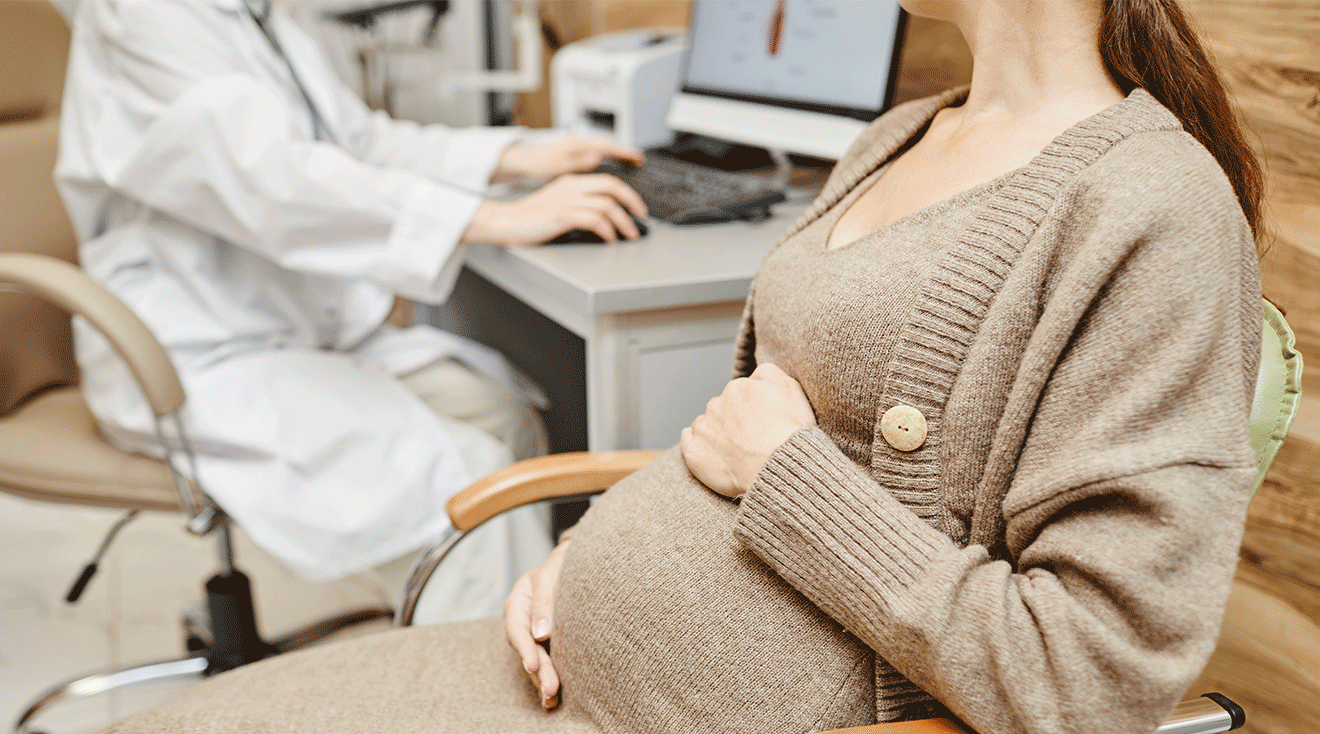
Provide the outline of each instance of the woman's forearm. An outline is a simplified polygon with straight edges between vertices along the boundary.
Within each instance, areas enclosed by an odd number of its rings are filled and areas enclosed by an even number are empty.
[[[958,547],[853,464],[817,429],[803,429],[776,454],[744,498],[736,533],[768,565],[895,667],[982,734],[1093,729],[1117,731],[1153,730],[1201,669],[1211,650],[1230,582],[1241,525],[1238,507],[1245,470],[1181,465],[1078,489],[1057,498],[1047,514],[1037,517],[1037,539],[1014,559],[991,558],[983,546]],[[1202,502],[1223,503],[1225,512],[1207,524]]]

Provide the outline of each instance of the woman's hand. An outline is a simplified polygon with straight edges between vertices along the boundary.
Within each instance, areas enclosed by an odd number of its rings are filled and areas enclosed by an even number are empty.
[[[688,469],[695,478],[714,491],[731,498],[739,496],[745,492],[775,450],[800,428],[816,425],[814,412],[799,383],[774,364],[762,364],[749,377],[735,379],[728,383],[722,394],[709,401],[706,411],[681,433],[680,448]]]
[[[560,683],[547,649],[553,630],[554,594],[563,556],[569,541],[563,541],[555,548],[544,563],[523,575],[516,583],[504,606],[504,615],[506,639],[520,657],[523,666],[539,693],[543,708],[548,711],[558,706]]]
[[[509,202],[486,201],[481,204],[462,237],[463,243],[486,243],[513,246],[531,245],[541,243],[573,229],[585,229],[596,233],[606,242],[616,242],[620,234],[627,239],[635,239],[641,234],[629,214],[639,218],[647,216],[647,209],[640,196],[616,177],[605,174],[564,175],[521,200]]]
[[[646,159],[641,150],[622,147],[604,140],[574,137],[569,137],[550,143],[533,146],[514,145],[505,150],[492,177],[493,182],[521,177],[548,179],[567,173],[583,173],[593,171],[609,158],[618,159],[640,166]]]

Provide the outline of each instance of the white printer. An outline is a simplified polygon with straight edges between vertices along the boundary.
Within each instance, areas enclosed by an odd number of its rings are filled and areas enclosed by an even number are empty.
[[[554,55],[551,65],[553,118],[555,127],[583,136],[606,137],[622,145],[644,148],[667,144],[673,136],[665,121],[670,102],[679,84],[683,57],[687,47],[686,33],[680,28],[650,28],[616,32],[594,36],[565,46]]]

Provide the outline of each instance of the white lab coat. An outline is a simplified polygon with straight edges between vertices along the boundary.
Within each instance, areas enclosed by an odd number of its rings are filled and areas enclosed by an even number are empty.
[[[445,299],[462,262],[456,245],[480,201],[479,195],[516,130],[490,128],[455,130],[394,120],[370,110],[339,82],[311,39],[277,11],[269,20],[338,144],[314,140],[310,113],[288,71],[239,0],[86,0],[76,16],[62,115],[57,181],[79,239],[82,267],[141,316],[171,354],[189,395],[184,420],[202,454],[199,473],[205,488],[257,543],[309,579],[327,580],[366,569],[415,549],[449,527],[443,504],[451,494],[508,457],[495,448],[479,449],[466,466],[455,445],[478,439],[442,422],[394,378],[449,355],[507,381],[511,371],[497,353],[427,326],[401,330],[382,325],[395,293],[433,303]],[[143,400],[104,340],[83,323],[75,323],[76,348],[88,404],[108,437],[125,447],[154,450],[154,428]],[[500,577],[499,564],[524,550],[507,538],[478,575]],[[549,546],[539,538],[532,556]]]

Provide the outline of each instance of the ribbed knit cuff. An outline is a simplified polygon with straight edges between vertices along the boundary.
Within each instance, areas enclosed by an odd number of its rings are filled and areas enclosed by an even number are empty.
[[[907,509],[840,451],[818,427],[800,429],[775,451],[743,498],[735,533],[748,547],[812,601],[864,639],[884,627],[883,609],[901,599],[938,556],[953,549],[952,541]]]

